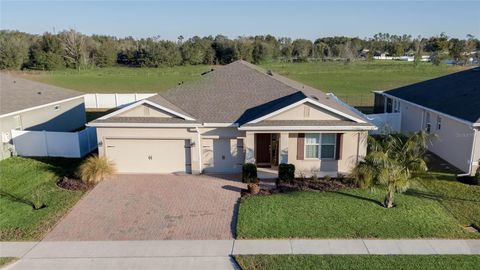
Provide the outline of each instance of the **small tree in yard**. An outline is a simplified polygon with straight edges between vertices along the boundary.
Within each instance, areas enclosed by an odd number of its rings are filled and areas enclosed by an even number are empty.
[[[352,175],[359,187],[364,188],[370,187],[373,185],[378,185],[385,189],[386,193],[383,205],[387,208],[394,207],[394,194],[405,192],[409,186],[409,180],[412,179],[412,173],[426,171],[427,167],[424,157],[426,153],[427,145],[430,135],[420,132],[407,137],[400,135],[386,135],[377,139],[369,137],[369,150],[365,158],[352,170]]]
[[[89,157],[83,162],[79,168],[79,175],[82,181],[88,184],[94,184],[99,182],[103,180],[108,176],[114,174],[116,170],[114,165],[106,159],[97,155],[94,155]]]

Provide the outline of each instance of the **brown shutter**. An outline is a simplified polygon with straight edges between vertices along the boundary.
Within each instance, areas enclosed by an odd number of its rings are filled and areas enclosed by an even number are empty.
[[[343,145],[343,134],[341,133],[337,133],[336,136],[336,160],[341,160],[342,156],[341,157]]]
[[[304,160],[304,142],[305,134],[303,133],[298,133],[297,144],[297,160]]]

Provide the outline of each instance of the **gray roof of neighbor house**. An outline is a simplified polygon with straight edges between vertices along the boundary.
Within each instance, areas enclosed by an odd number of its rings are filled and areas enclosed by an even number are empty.
[[[317,89],[304,85],[281,76],[267,71],[247,62],[240,60],[214,70],[206,74],[199,80],[185,83],[158,95],[148,98],[151,101],[160,104],[166,100],[199,121],[209,123],[237,123],[242,124],[308,97],[316,101],[357,119],[362,119],[362,117]]]
[[[480,123],[480,70],[479,67],[458,72],[437,78],[383,92],[385,93],[422,106],[434,110],[474,123]]]
[[[53,86],[20,78],[4,73],[0,73],[0,115],[2,115],[18,111],[67,99],[81,96],[85,94],[72,90]]]

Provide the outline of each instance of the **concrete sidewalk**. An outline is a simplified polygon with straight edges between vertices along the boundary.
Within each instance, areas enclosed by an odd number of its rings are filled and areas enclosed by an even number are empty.
[[[235,264],[231,261],[230,256],[235,255],[264,254],[338,254],[359,255],[363,254],[400,255],[432,255],[451,254],[480,255],[480,240],[443,240],[439,239],[405,240],[349,240],[335,239],[327,240],[288,239],[284,240],[190,240],[140,241],[75,241],[53,242],[44,241],[40,242],[0,242],[0,257],[17,257],[22,259],[9,267],[11,269],[130,269],[138,268],[147,269],[235,269]]]

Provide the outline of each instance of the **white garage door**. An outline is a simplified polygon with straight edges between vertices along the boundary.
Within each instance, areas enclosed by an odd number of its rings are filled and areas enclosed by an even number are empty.
[[[147,139],[106,139],[106,155],[108,159],[114,162],[119,173],[165,173],[190,172],[191,165],[190,162],[190,145],[189,140]]]

